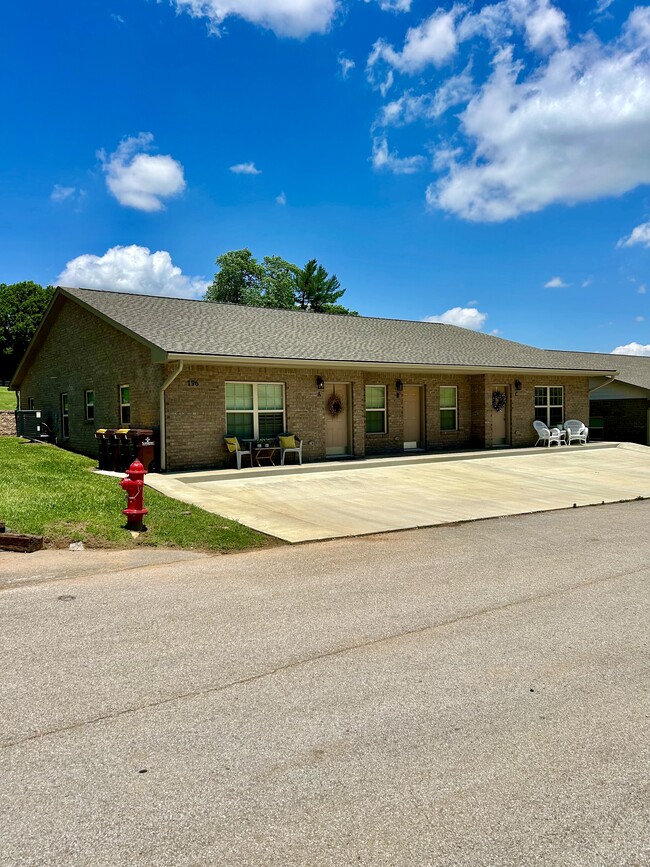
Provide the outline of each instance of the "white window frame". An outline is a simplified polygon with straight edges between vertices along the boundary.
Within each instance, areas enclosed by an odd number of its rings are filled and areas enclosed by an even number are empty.
[[[560,385],[556,385],[544,386],[538,385],[534,387],[534,413],[536,421],[537,419],[537,410],[545,410],[546,418],[541,420],[549,427],[553,425],[564,423],[564,386]],[[562,393],[562,404],[550,403],[550,390],[553,388],[560,389]],[[561,411],[561,421],[550,423],[550,415],[551,409],[557,409],[559,407]],[[546,400],[544,404],[537,404],[537,389],[544,389],[546,394]]]
[[[30,410],[34,410],[35,408],[35,402],[33,397],[29,397],[27,400],[27,409]]]
[[[259,420],[260,412],[263,414],[277,414],[280,410],[259,410],[258,386],[263,385],[281,386],[282,392],[282,426],[283,432],[286,431],[286,402],[285,385],[283,382],[263,381],[240,381],[226,381],[224,384],[224,397],[225,395],[225,386],[230,385],[248,385],[252,386],[253,394],[253,408],[250,410],[243,410],[239,409],[233,410],[225,410],[226,431],[228,431],[228,418],[229,414],[240,414],[247,413],[253,415],[253,439],[256,440],[260,439],[259,432]]]
[[[94,389],[88,389],[84,391],[84,413],[86,421],[95,421],[95,411]],[[88,411],[89,407],[92,407],[92,418],[89,414]],[[93,397],[92,401],[87,400],[90,393]]]
[[[440,430],[442,434],[449,433],[453,433],[459,431],[458,420],[458,385],[441,385],[439,392],[439,410],[440,414],[439,418],[440,424]],[[441,404],[441,392],[443,388],[448,389],[453,389],[455,394],[455,402],[454,406],[447,406],[443,407]],[[442,428],[442,411],[453,411],[455,415],[455,423],[453,428]]]
[[[69,425],[69,411],[70,407],[69,400],[69,392],[64,392],[60,394],[61,422],[61,438],[66,440],[70,438]],[[67,410],[66,407],[66,402],[67,404]]]
[[[375,384],[366,384],[364,394],[366,406],[365,410],[366,416],[366,436],[377,436],[386,435],[387,431],[387,388],[385,385]],[[384,396],[384,404],[383,408],[369,407],[367,405],[367,390],[370,388],[379,388],[383,390]],[[383,428],[381,431],[368,431],[368,426],[367,421],[369,412],[375,412],[373,413],[383,412],[383,419],[384,417]]]
[[[130,384],[126,383],[127,384],[120,384],[118,387],[118,396],[120,411],[120,425],[131,425],[131,405]],[[125,387],[129,389],[129,402],[125,404],[122,400],[122,391]],[[128,421],[124,421],[123,412],[125,407],[128,407],[129,411],[129,417]]]

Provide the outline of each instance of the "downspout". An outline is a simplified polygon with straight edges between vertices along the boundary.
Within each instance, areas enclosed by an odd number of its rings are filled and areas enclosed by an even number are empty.
[[[171,373],[161,386],[159,394],[160,428],[160,468],[163,472],[166,468],[166,431],[165,408],[165,393],[167,389],[182,371],[184,366],[183,360],[179,360],[177,369]]]
[[[617,374],[607,377],[605,382],[604,382],[592,389],[590,389],[588,393],[590,397],[592,393],[601,388],[612,383],[616,378]]]

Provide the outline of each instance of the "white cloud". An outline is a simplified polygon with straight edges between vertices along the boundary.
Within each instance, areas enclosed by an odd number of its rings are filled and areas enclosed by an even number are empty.
[[[279,205],[284,206],[287,204],[287,199],[286,195],[284,191],[283,191],[275,198],[275,202]]]
[[[324,33],[328,31],[339,7],[339,0],[172,0],[178,9],[186,11],[194,17],[207,18],[212,32],[219,33],[220,27],[226,18],[232,16],[241,18],[251,23],[273,31],[276,35],[303,38],[313,33]]]
[[[471,300],[467,302],[466,306],[469,307],[475,307],[479,304],[478,300]]]
[[[643,284],[638,287],[637,292],[642,295],[646,294],[646,286],[647,285]]]
[[[639,225],[634,228],[629,236],[620,239],[617,244],[617,247],[628,247],[639,244],[650,248],[650,221]]]
[[[421,170],[424,166],[426,161],[424,157],[420,155],[405,157],[400,157],[394,152],[389,152],[386,138],[382,136],[375,139],[373,143],[372,162],[373,168],[378,171],[385,170],[397,174],[414,174]]]
[[[150,133],[141,133],[137,136],[125,138],[119,145],[115,152],[107,156],[104,150],[98,152],[106,177],[106,183],[109,190],[121,205],[148,212],[160,211],[165,207],[161,199],[178,195],[185,189],[183,166],[169,155],[152,155],[146,152],[152,147],[154,136]]]
[[[62,202],[74,196],[76,192],[76,187],[68,187],[55,184],[49,198],[55,202]]]
[[[457,45],[454,23],[456,13],[454,9],[449,12],[439,9],[419,26],[409,28],[401,51],[397,51],[383,39],[379,39],[373,46],[367,62],[367,69],[370,80],[375,81],[374,66],[385,64],[402,73],[413,74],[421,71],[431,65],[440,67],[456,53]]]
[[[254,162],[246,162],[230,166],[230,171],[235,174],[258,175],[262,173],[256,166]]]
[[[635,317],[635,321],[638,322],[643,322],[645,321],[645,317],[641,315]]]
[[[434,120],[440,117],[450,108],[465,102],[470,98],[475,88],[468,68],[460,74],[451,76],[435,91],[431,94],[414,95],[412,91],[407,91],[400,97],[386,104],[382,107],[376,126],[401,126],[412,123],[418,120]]]
[[[631,343],[614,348],[611,354],[624,355],[646,356],[650,356],[650,344],[643,345],[636,342],[631,342]]]
[[[544,284],[544,288],[567,288],[571,285],[563,281],[561,277],[557,276],[552,278]]]
[[[412,0],[377,0],[382,11],[399,12],[406,12],[410,11],[411,4]],[[366,3],[371,2],[371,0],[365,0]]]
[[[348,78],[349,73],[356,67],[355,61],[340,54],[337,59],[340,68],[341,76],[344,79]]]
[[[57,279],[57,284],[64,286],[158,295],[168,295],[195,299],[204,293],[209,283],[200,278],[185,276],[179,267],[173,265],[170,254],[166,251],[151,252],[148,248],[135,245],[111,247],[103,256],[84,254],[69,261]]]
[[[436,164],[447,169],[447,175],[427,188],[427,204],[475,221],[502,221],[558,203],[572,204],[620,194],[650,181],[650,68],[646,51],[630,46],[630,33],[640,34],[640,19],[614,45],[605,48],[592,35],[573,47],[556,50],[544,64],[526,76],[521,62],[514,60],[512,48],[503,49],[496,57],[492,74],[460,115],[460,126],[471,151],[462,157],[440,148]]]
[[[427,317],[422,321],[441,323],[454,325],[472,330],[480,330],[483,326],[487,318],[487,314],[480,311],[474,307],[454,307],[441,314]]]

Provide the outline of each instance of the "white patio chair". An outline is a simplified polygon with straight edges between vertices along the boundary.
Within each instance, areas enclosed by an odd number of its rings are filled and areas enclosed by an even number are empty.
[[[285,461],[285,455],[289,453],[296,453],[297,455],[299,464],[302,464],[302,448],[303,442],[299,437],[289,433],[285,433],[278,436],[278,440],[281,452],[281,465],[284,465]]]
[[[569,445],[574,441],[585,444],[587,443],[588,435],[588,429],[581,420],[574,419],[566,421],[564,425],[567,437],[567,441]]]
[[[541,443],[550,447],[553,442],[557,443],[558,447],[561,443],[561,436],[558,428],[549,429],[543,422],[537,420],[532,423],[538,436],[538,440],[535,444],[535,447]]]

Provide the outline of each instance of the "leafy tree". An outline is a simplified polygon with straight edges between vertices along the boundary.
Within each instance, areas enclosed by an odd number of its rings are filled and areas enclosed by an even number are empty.
[[[50,286],[44,287],[32,281],[25,281],[14,284],[0,284],[0,380],[6,380],[12,377],[28,345],[54,292],[54,287]]]
[[[316,260],[312,258],[299,272],[296,278],[295,289],[295,301],[299,309],[310,310],[314,312],[358,315],[356,311],[352,311],[336,303],[343,295],[346,290],[340,288],[340,283],[335,274],[330,276],[323,266],[318,264]]]
[[[263,268],[252,255],[250,249],[245,249],[227,252],[216,258],[216,263],[221,268],[215,275],[213,282],[207,289],[204,300],[254,306],[263,306],[262,297],[262,287],[265,276]]]
[[[207,290],[203,300],[273,308],[311,310],[315,312],[324,312],[359,315],[337,303],[345,291],[341,289],[336,275],[329,276],[323,266],[311,259],[302,269],[278,256],[266,256],[260,264],[248,248],[223,253],[216,261],[220,269],[215,275],[213,282]]]

